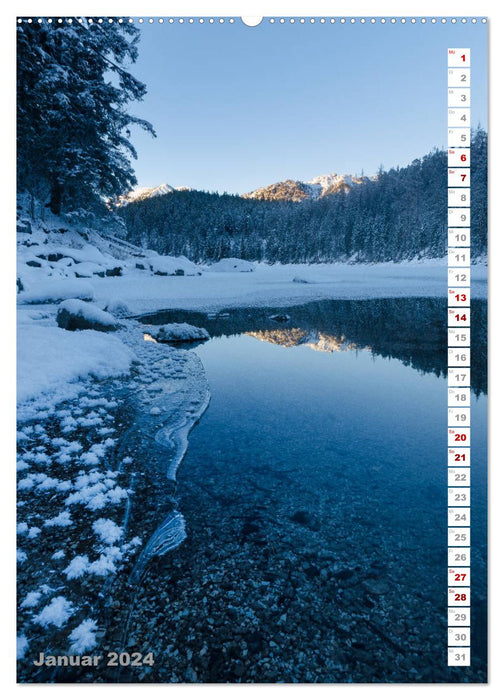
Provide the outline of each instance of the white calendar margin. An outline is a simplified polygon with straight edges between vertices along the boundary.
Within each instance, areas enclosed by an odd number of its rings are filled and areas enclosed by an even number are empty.
[[[404,1],[373,2],[369,0],[357,3],[343,0],[336,4],[325,0],[298,1],[275,0],[252,2],[187,0],[136,2],[129,0],[88,0],[84,2],[52,0],[43,4],[43,15],[62,16],[78,14],[120,16],[278,16],[377,16],[394,17],[409,16],[440,16],[440,9],[446,17],[488,16],[491,28],[489,86],[491,86],[490,123],[496,125],[504,110],[504,96],[499,95],[503,73],[498,71],[500,49],[504,44],[504,9],[489,1],[446,1],[440,8],[439,0],[405,5]],[[422,700],[426,696],[448,698],[456,690],[457,698],[473,698],[481,692],[486,700],[501,697],[504,690],[504,639],[497,624],[489,625],[489,686],[388,684],[384,685],[318,685],[308,690],[332,700],[336,691],[358,699],[372,693],[373,700],[388,700],[391,695],[403,698],[405,692]],[[8,130],[9,140],[4,143],[4,171],[2,175],[2,193],[6,202],[15,202],[15,36],[12,30],[16,16],[41,15],[40,2],[19,2],[4,14],[0,24],[2,57],[6,78],[10,83],[5,109],[7,117],[4,129]],[[204,691],[205,700],[229,700],[236,695],[260,694],[260,698],[305,699],[308,686],[208,686],[204,688],[184,686],[157,686],[145,684],[146,692],[153,697],[165,699],[168,691],[171,698],[201,699]],[[3,685],[12,697],[26,700],[29,690],[14,683],[15,651],[12,643],[16,630],[15,577],[12,573],[4,583],[2,600],[4,621],[0,652],[4,661]],[[497,566],[502,549],[497,538],[499,508],[496,493],[504,493],[504,472],[495,468],[491,479],[493,494],[491,512],[494,537],[488,537],[494,566],[489,567],[492,618],[504,621],[504,601],[496,595],[504,573],[502,566]],[[12,407],[15,403],[15,348],[11,345],[6,350],[6,368],[2,393],[5,404],[2,425],[3,463],[15,463],[15,424]],[[0,277],[2,297],[5,303],[8,337],[15,337],[15,287],[10,283],[15,277],[15,262],[12,242],[5,235],[1,240],[1,253],[10,261],[11,273]],[[1,523],[8,539],[7,552],[8,562],[14,561],[15,545],[15,473],[6,475],[5,499]],[[490,138],[492,156],[489,160],[489,201],[498,202],[504,183],[496,165],[504,162],[504,141]],[[60,692],[86,695],[91,689],[88,685],[37,685],[37,698],[52,700]],[[92,692],[109,700],[111,694],[126,700],[136,700],[139,690],[138,685],[105,686],[93,685]],[[504,391],[504,363],[495,363],[491,373],[494,392]],[[495,299],[504,294],[504,275],[490,276],[489,294]],[[492,238],[492,258],[504,261],[504,237],[496,235]],[[496,348],[499,327],[498,310],[493,303],[489,310],[489,322],[494,331],[492,345]],[[5,230],[15,230],[15,207],[10,204],[5,209]],[[495,411],[489,420],[490,436],[497,436],[501,428]],[[489,212],[489,233],[498,232],[500,223],[494,210]],[[499,465],[493,440],[489,450],[489,464]]]

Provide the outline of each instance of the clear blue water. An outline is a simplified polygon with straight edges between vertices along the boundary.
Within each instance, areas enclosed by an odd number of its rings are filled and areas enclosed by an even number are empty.
[[[307,670],[297,680],[329,680],[476,681],[484,679],[486,632],[485,546],[486,536],[486,403],[483,371],[476,360],[474,373],[476,385],[471,393],[472,437],[472,539],[473,665],[469,670],[446,667],[447,429],[447,382],[440,369],[445,365],[444,304],[435,302],[432,313],[439,318],[437,341],[433,340],[435,323],[432,319],[420,331],[425,347],[403,321],[402,312],[410,307],[382,300],[380,314],[361,301],[360,312],[372,311],[372,322],[351,326],[336,301],[319,306],[315,316],[302,308],[282,310],[292,318],[274,325],[266,312],[241,315],[240,328],[226,317],[214,320],[212,339],[195,350],[203,361],[212,392],[211,406],[191,435],[188,453],[178,475],[181,505],[188,524],[189,538],[203,568],[206,548],[219,550],[245,607],[247,599],[240,582],[266,569],[272,579],[287,566],[296,572],[311,571],[299,584],[306,593],[294,605],[300,616],[310,605],[322,606],[328,621],[287,627],[286,638],[293,649],[310,644],[310,636],[319,635],[319,654],[338,659],[333,668],[325,661],[326,676]],[[326,348],[342,342],[342,351],[318,351],[307,345],[318,343],[322,331]],[[258,614],[261,629],[272,629],[269,610]],[[290,680],[288,670],[279,680]]]

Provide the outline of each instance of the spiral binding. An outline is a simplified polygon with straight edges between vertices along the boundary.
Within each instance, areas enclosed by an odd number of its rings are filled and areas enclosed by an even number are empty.
[[[487,23],[487,17],[455,17],[451,18],[441,17],[412,17],[408,18],[386,17],[377,18],[359,17],[264,17],[259,24],[299,24],[303,25],[324,24],[374,24],[378,25],[387,24],[443,24],[447,25],[459,23],[468,24]],[[197,18],[191,17],[158,17],[154,18],[130,17],[108,17],[104,18],[98,17],[65,18],[39,17],[35,18],[27,17],[17,17],[17,24],[24,23],[71,24],[75,21],[81,24],[86,23],[90,24],[95,23],[107,25],[115,23],[124,24],[189,24],[193,25],[206,24],[220,25],[237,23],[242,21],[240,17],[201,17]]]

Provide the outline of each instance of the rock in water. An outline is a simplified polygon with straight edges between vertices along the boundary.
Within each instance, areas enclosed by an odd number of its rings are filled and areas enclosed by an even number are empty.
[[[161,326],[150,334],[159,342],[177,343],[199,341],[204,340],[208,340],[210,336],[207,330],[203,328],[199,328],[186,323],[172,323]]]

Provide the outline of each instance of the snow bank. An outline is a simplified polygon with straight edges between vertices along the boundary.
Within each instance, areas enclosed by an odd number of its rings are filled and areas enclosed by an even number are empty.
[[[68,279],[70,280],[52,281],[46,281],[36,284],[31,291],[21,292],[18,296],[18,302],[27,304],[46,303],[52,303],[71,298],[76,298],[88,301],[94,299],[94,288],[87,282],[83,282],[76,280]]]
[[[55,327],[41,326],[26,323],[18,325],[18,402],[23,403],[41,394],[50,395],[53,402],[58,402],[75,396],[83,386],[74,383],[91,376],[101,379],[111,376],[118,376],[128,372],[134,354],[117,338],[92,330],[83,330],[76,334]]]
[[[159,275],[181,275],[192,276],[200,274],[200,268],[194,263],[190,261],[184,256],[153,256],[145,261],[153,273]]]
[[[92,278],[96,274],[101,273],[103,276],[105,273],[105,268],[101,265],[97,263],[91,262],[80,262],[72,266],[72,271],[79,277],[83,277]]]
[[[146,275],[145,271],[131,269],[123,276],[92,279],[97,298],[103,305],[115,296],[127,303],[133,315],[167,308],[206,311],[242,306],[287,306],[319,299],[361,299],[399,297],[446,297],[447,273],[447,259],[442,258],[420,262],[365,264],[330,263],[314,265],[292,264],[287,265],[258,263],[253,274],[230,273],[214,274],[204,269],[202,276],[166,277]],[[487,268],[483,265],[471,265],[471,294],[473,298],[485,298],[487,293]]]
[[[64,257],[70,257],[78,263],[83,262],[88,262],[92,263],[105,264],[112,259],[111,256],[106,257],[99,249],[91,245],[85,245],[81,248],[77,248],[66,246],[51,246],[50,251],[63,256]]]
[[[213,272],[253,272],[256,267],[255,263],[250,262],[246,260],[235,258],[224,258],[219,261],[208,266],[208,271]]]
[[[206,329],[196,327],[186,323],[172,323],[161,326],[150,334],[157,340],[163,342],[188,342],[200,340],[207,340],[211,337]]]

